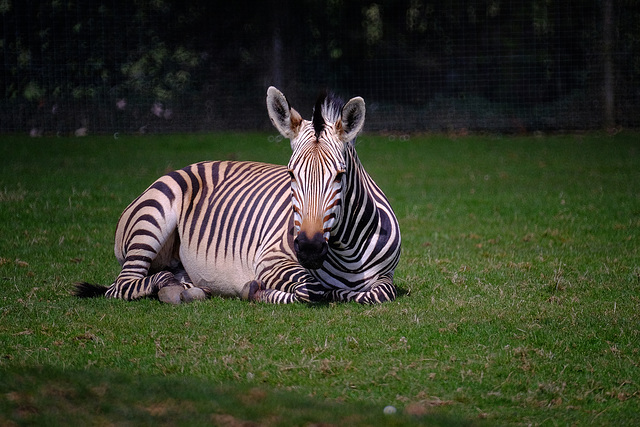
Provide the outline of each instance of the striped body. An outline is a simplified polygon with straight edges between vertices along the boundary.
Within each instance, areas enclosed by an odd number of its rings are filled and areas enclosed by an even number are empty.
[[[389,202],[361,165],[352,142],[364,119],[364,105],[350,103],[344,106],[326,100],[316,106],[313,123],[302,120],[276,89],[270,88],[267,103],[272,120],[281,133],[291,139],[294,152],[287,167],[254,162],[215,161],[197,163],[162,176],[125,209],[117,225],[115,237],[115,256],[123,267],[115,282],[105,292],[107,297],[133,299],[155,295],[167,289],[203,289],[206,294],[276,303],[331,301],[355,301],[368,304],[393,300],[397,293],[391,279],[400,256],[400,231]],[[78,285],[76,295],[89,296],[85,285]]]
[[[146,262],[157,253],[149,268],[151,272],[164,270],[185,271],[189,277],[185,283],[208,289],[214,294],[231,297],[241,297],[244,286],[268,269],[270,256],[280,247],[279,258],[293,261],[295,257],[292,251],[290,193],[288,178],[285,167],[249,162],[201,162],[161,177],[124,211],[117,226],[115,249],[116,257],[123,267],[119,279],[139,278],[146,268]],[[106,295],[128,299],[144,296],[146,290],[129,288],[122,294],[116,294],[118,288],[114,287]]]

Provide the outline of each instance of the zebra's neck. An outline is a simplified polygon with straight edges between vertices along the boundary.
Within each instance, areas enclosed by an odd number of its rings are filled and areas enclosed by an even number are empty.
[[[347,170],[346,174],[347,178],[343,192],[343,209],[341,221],[332,233],[331,243],[332,249],[339,251],[344,250],[348,251],[359,245],[378,229],[379,221],[379,213],[372,191],[371,185],[375,185],[360,162],[354,147],[350,144],[346,151]]]

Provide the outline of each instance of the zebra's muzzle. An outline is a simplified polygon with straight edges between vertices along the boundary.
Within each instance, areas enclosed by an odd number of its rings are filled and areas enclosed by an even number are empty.
[[[320,268],[326,258],[328,251],[328,245],[322,233],[316,233],[311,239],[303,230],[294,241],[294,248],[298,261],[304,268],[314,270]]]

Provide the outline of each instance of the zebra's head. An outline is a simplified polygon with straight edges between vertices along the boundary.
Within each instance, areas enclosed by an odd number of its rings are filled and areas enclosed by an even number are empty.
[[[348,165],[346,157],[346,146],[352,143],[364,125],[365,113],[365,104],[362,98],[356,97],[344,104],[339,100],[330,96],[321,96],[316,103],[311,121],[304,120],[297,111],[291,108],[284,95],[274,87],[270,87],[267,92],[267,107],[271,120],[280,133],[291,141],[292,155],[288,165],[289,174],[291,178],[292,202],[294,213],[294,247],[298,260],[303,267],[310,269],[317,269],[321,267],[328,253],[328,244],[331,232],[341,219],[343,208],[343,186],[348,178]]]

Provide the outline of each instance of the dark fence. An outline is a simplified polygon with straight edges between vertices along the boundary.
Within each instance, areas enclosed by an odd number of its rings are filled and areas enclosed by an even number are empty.
[[[397,132],[450,131],[522,132],[640,127],[640,7],[636,0],[464,0],[439,1],[277,0],[268,1],[140,0],[70,1],[0,0],[0,133],[61,134],[206,131],[271,129],[264,104],[267,86],[277,85],[306,118],[319,91],[329,89],[344,97],[363,96],[367,104],[367,130]]]

